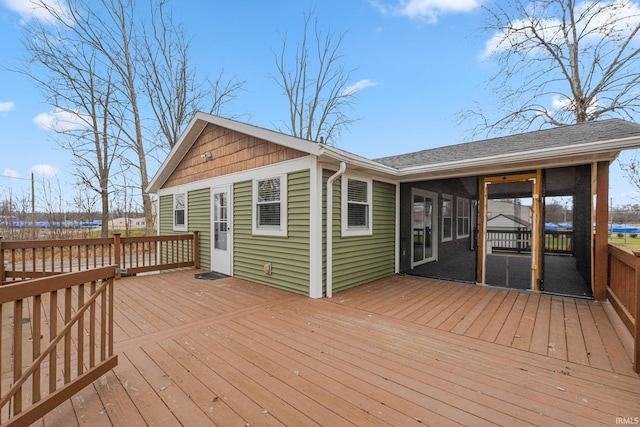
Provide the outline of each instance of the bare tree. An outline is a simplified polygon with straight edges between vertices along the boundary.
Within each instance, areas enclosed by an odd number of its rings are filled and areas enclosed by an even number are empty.
[[[199,80],[189,61],[191,44],[187,40],[181,26],[175,22],[171,13],[164,11],[166,5],[163,0],[156,4],[148,26],[143,26],[145,43],[140,44],[140,59],[143,66],[143,85],[157,124],[157,132],[160,137],[160,145],[165,151],[172,148],[177,142],[182,130],[196,111],[205,111],[217,115],[223,115],[225,106],[236,98],[237,92],[242,89],[244,82],[235,78],[225,79],[223,69],[213,81],[208,78]]]
[[[341,47],[346,33],[337,34],[329,30],[324,33],[320,27],[318,18],[312,12],[304,15],[304,22],[302,40],[297,45],[293,56],[289,57],[286,34],[281,37],[282,46],[279,53],[274,53],[277,74],[271,76],[281,88],[289,104],[289,119],[283,123],[290,134],[308,140],[319,141],[322,136],[327,144],[334,144],[343,130],[348,130],[356,120],[349,116],[348,111],[356,101],[357,89],[350,89],[349,83],[352,71],[345,68]]]
[[[109,198],[111,171],[114,162],[118,161],[122,151],[118,128],[112,124],[113,114],[111,105],[116,91],[111,64],[100,61],[96,52],[76,38],[73,33],[62,31],[57,27],[36,20],[26,27],[27,32],[23,42],[26,58],[25,65],[22,71],[36,82],[48,103],[53,106],[58,115],[66,118],[52,125],[58,136],[57,141],[60,146],[72,153],[76,176],[84,187],[89,188],[101,197],[102,221],[101,235],[106,238],[108,231]]]
[[[117,127],[117,136],[131,156],[121,156],[130,160],[129,164],[139,175],[138,181],[148,234],[154,233],[151,200],[146,191],[149,181],[149,152],[156,148],[155,140],[158,133],[164,134],[168,145],[174,144],[180,129],[186,122],[190,109],[199,104],[193,102],[194,92],[200,89],[188,62],[188,56],[179,50],[186,45],[179,26],[173,26],[172,19],[165,15],[165,0],[151,0],[148,4],[149,8],[138,7],[135,0],[68,0],[65,9],[50,6],[46,0],[34,0],[36,6],[44,8],[50,16],[40,27],[44,29],[54,28],[67,39],[72,40],[95,56],[97,62],[110,72],[109,79],[102,73],[99,78],[110,83],[109,108],[105,110],[110,126]],[[148,37],[140,16],[152,16],[153,37]],[[157,60],[159,65],[155,72],[144,65]],[[225,96],[230,96],[236,88],[232,84]],[[63,105],[69,112],[77,107],[73,105]]]
[[[637,6],[629,0],[616,0],[607,2],[563,0],[519,0],[514,2],[490,2],[485,7],[489,17],[485,29],[494,35],[486,44],[486,56],[497,64],[496,72],[488,82],[498,101],[494,114],[487,114],[481,107],[461,112],[460,118],[466,122],[473,118],[478,123],[472,131],[474,135],[522,131],[537,127],[557,126],[614,117],[633,119],[640,111],[640,99],[638,95],[638,84],[640,80],[639,47],[640,16]]]

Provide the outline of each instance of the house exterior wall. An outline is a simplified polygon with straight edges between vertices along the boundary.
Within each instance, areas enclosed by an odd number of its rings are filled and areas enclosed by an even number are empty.
[[[211,241],[210,188],[203,188],[187,192],[187,222],[188,232],[199,231],[199,251],[201,268],[206,269],[210,269],[211,259]],[[160,235],[169,235],[184,234],[186,231],[173,231],[173,195],[164,195],[159,197],[160,213]]]
[[[477,199],[477,178],[454,178],[443,180],[414,182],[401,184],[401,202],[400,215],[401,219],[400,230],[400,271],[407,271],[411,269],[412,219],[412,210],[411,189],[416,188],[438,194],[437,218],[438,224],[438,235],[434,237],[437,239],[438,260],[454,257],[463,251],[469,251],[471,247],[471,241],[477,224],[470,224],[470,233],[468,237],[457,237],[457,197],[462,197],[471,200]],[[452,230],[452,239],[448,241],[442,241],[443,228],[441,222],[442,203],[444,194],[452,197],[453,203]]]
[[[372,187],[372,236],[357,236],[341,237],[341,208],[342,204],[341,179],[334,181],[333,198],[333,292],[337,292],[384,277],[395,274],[396,185],[373,180]],[[326,181],[335,172],[323,169],[323,268],[324,286],[326,282]]]
[[[167,188],[215,177],[222,176],[297,158],[308,156],[305,153],[211,124],[208,124],[165,183],[162,188]],[[208,159],[201,156],[208,151],[212,156]]]
[[[234,276],[284,289],[305,295],[309,295],[310,270],[310,170],[305,170],[287,174],[287,209],[288,233],[287,237],[265,236],[252,235],[252,180],[236,183],[233,190]],[[272,263],[272,275],[265,273],[263,268],[266,263]]]

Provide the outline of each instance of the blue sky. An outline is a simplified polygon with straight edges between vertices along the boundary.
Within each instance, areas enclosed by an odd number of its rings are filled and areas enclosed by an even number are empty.
[[[341,139],[337,147],[370,158],[398,154],[467,141],[467,128],[456,123],[456,112],[477,103],[490,104],[496,102],[484,84],[496,65],[481,59],[487,41],[492,36],[479,30],[484,17],[477,0],[327,0],[312,2],[297,0],[266,1],[262,0],[222,1],[177,0],[170,3],[192,41],[193,63],[201,74],[207,72],[214,76],[224,69],[225,75],[246,81],[244,89],[227,112],[258,126],[276,129],[288,113],[286,100],[270,75],[277,73],[272,52],[281,50],[280,36],[286,33],[290,44],[299,41],[303,14],[313,8],[322,26],[337,32],[347,31],[343,46],[345,66],[357,69],[352,73],[353,83],[366,81],[368,86],[361,90],[352,116],[361,118]],[[28,178],[33,169],[39,177],[56,173],[63,186],[72,182],[70,155],[56,146],[54,132],[43,130],[37,118],[47,117],[52,111],[28,79],[2,67],[19,65],[21,54],[21,27],[26,20],[35,19],[30,11],[30,0],[0,0],[0,176],[0,191],[5,191],[10,183],[16,191],[29,182],[5,177]],[[616,162],[612,167],[611,190],[614,205],[630,203],[633,190],[621,173]]]

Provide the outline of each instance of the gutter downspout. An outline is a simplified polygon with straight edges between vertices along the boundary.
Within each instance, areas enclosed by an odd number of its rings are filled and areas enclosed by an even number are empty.
[[[332,298],[333,253],[333,238],[333,185],[334,181],[344,173],[346,169],[346,163],[341,161],[339,169],[335,174],[328,178],[326,186],[327,188],[327,212],[326,245],[326,295],[328,298]]]

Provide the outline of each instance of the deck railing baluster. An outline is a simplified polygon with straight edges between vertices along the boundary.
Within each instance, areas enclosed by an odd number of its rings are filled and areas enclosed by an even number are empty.
[[[49,323],[50,331],[49,338],[49,342],[52,342],[55,338],[57,334],[57,291],[52,291],[50,294]],[[57,373],[56,367],[57,365],[57,356],[55,345],[49,354],[49,394],[53,393],[56,389]]]
[[[65,334],[64,341],[64,384],[70,383],[71,379],[71,331],[69,331]],[[65,295],[64,318],[65,325],[69,323],[71,319],[72,299],[72,288],[68,286],[65,290]]]
[[[23,358],[22,351],[22,323],[23,299],[14,301],[14,311],[13,320],[14,324],[13,331],[13,379],[15,383],[22,375],[22,362]],[[14,395],[13,406],[13,414],[18,414],[22,412],[22,387],[20,387]]]
[[[41,295],[35,295],[33,298],[33,313],[31,321],[33,334],[32,337],[32,354],[33,360],[40,356],[41,346],[41,323],[42,303],[42,299]],[[33,402],[38,402],[41,398],[41,376],[36,374],[33,378],[33,384],[32,388]]]

